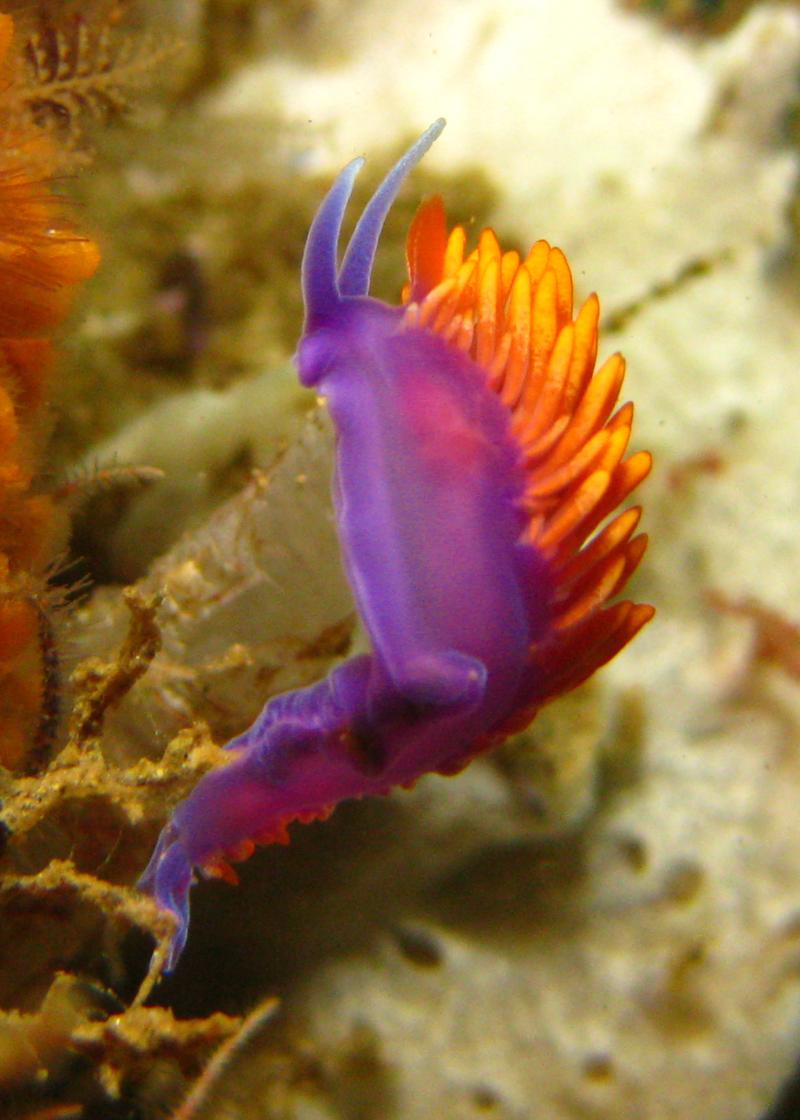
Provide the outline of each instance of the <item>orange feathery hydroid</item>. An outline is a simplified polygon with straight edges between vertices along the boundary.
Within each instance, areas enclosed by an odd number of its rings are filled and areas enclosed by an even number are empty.
[[[46,406],[56,357],[50,335],[67,313],[75,285],[93,274],[100,258],[97,245],[77,233],[66,216],[64,203],[48,186],[58,162],[53,140],[21,108],[21,64],[14,51],[12,18],[0,12],[0,766],[34,769],[48,746],[44,739],[51,733],[55,689],[52,631],[46,612],[46,572],[64,535],[64,516],[48,494],[33,492],[40,452],[47,427]]]
[[[573,277],[563,252],[540,239],[523,260],[516,251],[503,252],[492,229],[482,230],[476,249],[466,255],[466,231],[458,225],[448,234],[443,203],[438,195],[421,206],[409,231],[407,246],[409,281],[404,290],[406,324],[432,330],[469,355],[485,371],[490,384],[511,413],[512,430],[521,448],[527,480],[524,502],[528,518],[526,538],[546,558],[555,590],[551,635],[529,651],[540,685],[502,733],[525,725],[545,701],[578,685],[622,649],[654,614],[652,606],[623,601],[609,605],[639,564],[647,544],[646,535],[634,535],[642,511],[636,506],[612,515],[651,470],[651,456],[643,450],[625,458],[633,416],[632,403],[616,407],[625,372],[624,357],[615,353],[597,369],[599,301],[591,294],[573,318]]]

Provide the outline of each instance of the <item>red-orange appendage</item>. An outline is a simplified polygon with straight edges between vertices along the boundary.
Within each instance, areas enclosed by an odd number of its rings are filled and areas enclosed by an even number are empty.
[[[0,13],[0,765],[14,769],[35,769],[46,745],[41,740],[53,717],[46,709],[53,692],[49,625],[42,605],[47,596],[46,573],[64,533],[64,516],[49,495],[32,492],[47,424],[46,406],[53,369],[53,346],[47,336],[65,317],[76,284],[93,273],[100,259],[96,244],[77,234],[65,216],[63,203],[47,185],[57,162],[51,138],[20,110],[16,96],[19,68],[13,48],[13,20]]]
[[[526,724],[543,702],[578,685],[621,650],[653,615],[653,607],[624,601],[608,605],[622,589],[642,558],[648,540],[635,532],[641,513],[639,506],[613,514],[650,471],[651,455],[641,450],[625,459],[634,414],[631,403],[616,407],[625,372],[624,357],[615,353],[595,371],[598,342],[599,301],[591,294],[573,319],[573,277],[563,252],[539,240],[523,260],[515,251],[503,252],[492,229],[481,232],[477,248],[465,256],[466,236],[461,226],[447,234],[443,202],[437,197],[423,204],[410,228],[407,254],[410,280],[404,291],[406,325],[432,330],[466,353],[485,371],[490,385],[510,411],[513,433],[521,446],[527,482],[524,500],[528,521],[526,537],[549,561],[555,589],[550,637],[530,649],[531,667],[541,684],[529,708],[516,714],[503,733]]]

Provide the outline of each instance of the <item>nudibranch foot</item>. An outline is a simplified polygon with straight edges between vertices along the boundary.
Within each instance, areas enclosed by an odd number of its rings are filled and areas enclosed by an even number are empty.
[[[236,880],[228,862],[248,858],[257,844],[286,842],[289,823],[325,818],[343,800],[388,793],[393,786],[411,784],[436,761],[436,744],[430,730],[451,728],[455,737],[479,701],[487,673],[478,661],[453,652],[418,667],[420,676],[405,681],[405,691],[398,691],[374,658],[365,655],[348,660],[315,685],[273,698],[252,728],[230,743],[231,760],[207,775],[177,808],[162,834],[139,886],[176,917],[178,928],[167,967],[172,969],[184,946],[188,925],[188,898],[195,868],[207,876]]]
[[[307,320],[296,358],[300,380],[325,397],[337,436],[334,499],[343,558],[372,652],[343,663],[316,685],[272,699],[254,725],[228,745],[230,761],[206,775],[171,817],[141,883],[180,923],[168,967],[173,967],[185,943],[193,869],[235,881],[229,861],[248,857],[256,843],[286,842],[289,823],[325,818],[339,802],[409,786],[427,772],[455,773],[477,754],[525,726],[547,700],[578,685],[623,648],[652,616],[652,607],[613,601],[642,559],[647,537],[635,535],[640,510],[615,511],[651,469],[647,452],[626,455],[633,416],[632,405],[616,406],[626,368],[621,355],[612,355],[596,373],[599,303],[591,294],[574,316],[572,274],[562,251],[538,240],[527,256],[502,251],[494,232],[485,230],[469,254],[463,228],[447,231],[443,201],[435,197],[420,208],[408,236],[409,279],[399,308],[368,297],[370,275],[382,224],[404,178],[442,131],[437,120],[389,172],[359,220],[339,266],[339,235],[361,159],[343,169],[312,222],[301,271]]]

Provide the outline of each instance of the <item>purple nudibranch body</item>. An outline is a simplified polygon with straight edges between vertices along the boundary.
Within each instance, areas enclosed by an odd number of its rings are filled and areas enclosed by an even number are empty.
[[[632,536],[639,510],[619,515],[584,543],[650,468],[644,452],[622,461],[633,409],[626,405],[609,419],[622,380],[619,365],[593,373],[596,320],[589,301],[573,323],[570,269],[559,250],[533,250],[526,260],[500,252],[490,237],[464,260],[462,230],[447,236],[440,199],[423,206],[409,236],[409,300],[396,309],[368,296],[370,274],[383,221],[403,180],[445,127],[440,119],[401,157],[364,210],[340,265],[338,247],[342,219],[362,160],[354,160],[338,176],[311,226],[301,270],[307,320],[296,358],[300,379],[325,397],[337,433],[334,503],[349,582],[371,642],[371,652],[343,663],[316,685],[271,699],[254,725],[227,745],[232,760],[204,777],[167,823],[139,886],[178,918],[168,969],[174,967],[187,938],[189,893],[197,869],[224,874],[227,858],[242,858],[257,844],[281,839],[289,822],[326,816],[340,800],[385,793],[432,771],[455,773],[474,755],[529,721],[544,701],[578,683],[617,652],[650,617],[650,608],[625,602],[604,606],[636,568],[645,538]],[[553,416],[542,418],[543,399]]]

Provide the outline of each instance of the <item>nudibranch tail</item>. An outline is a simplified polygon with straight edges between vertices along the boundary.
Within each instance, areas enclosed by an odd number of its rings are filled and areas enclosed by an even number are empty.
[[[338,246],[343,217],[361,161],[352,161],[337,178],[312,225],[302,267],[307,325],[296,356],[300,379],[325,396],[337,436],[334,496],[340,542],[354,597],[371,644],[371,653],[347,660],[316,685],[271,699],[255,724],[229,745],[230,762],[205,776],[168,823],[140,885],[179,921],[170,968],[185,944],[193,869],[232,879],[228,861],[246,858],[256,843],[283,842],[289,822],[324,818],[338,802],[409,786],[427,772],[455,773],[478,753],[528,723],[545,701],[579,684],[626,645],[654,612],[646,605],[614,601],[641,560],[647,537],[637,534],[640,508],[615,512],[651,469],[647,452],[627,453],[633,417],[632,405],[616,406],[626,368],[621,355],[613,355],[597,370],[599,303],[591,295],[574,316],[572,274],[562,251],[538,240],[526,257],[502,250],[493,231],[484,229],[471,253],[461,226],[448,233],[443,203],[436,197],[419,209],[406,246],[410,274],[401,307],[391,307],[367,296],[377,238],[402,180],[442,131],[438,120],[397,163],[364,210],[339,269]]]
[[[171,821],[162,830],[148,865],[138,883],[139,890],[152,896],[161,908],[172,914],[176,921],[175,930],[165,962],[165,972],[173,970],[185,947],[188,935],[189,919],[189,894],[194,878],[194,867],[186,845],[181,842],[177,827]]]

